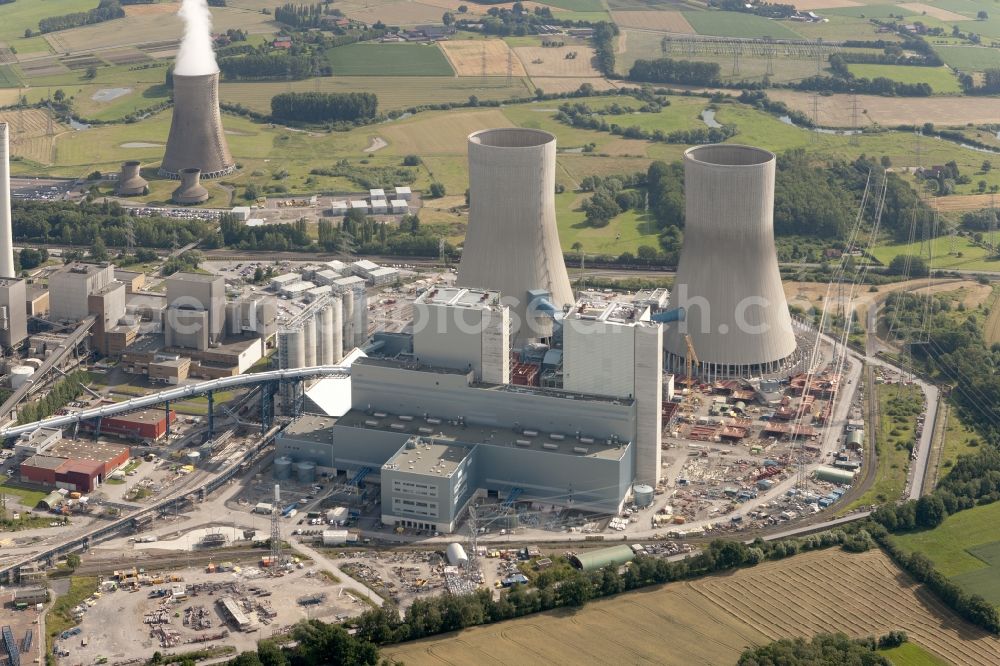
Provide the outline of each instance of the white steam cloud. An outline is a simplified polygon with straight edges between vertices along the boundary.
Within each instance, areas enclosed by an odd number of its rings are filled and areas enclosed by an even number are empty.
[[[212,19],[206,0],[184,0],[178,14],[185,22],[184,36],[177,57],[174,70],[175,74],[185,76],[197,76],[213,74],[219,71],[214,52],[211,33]]]

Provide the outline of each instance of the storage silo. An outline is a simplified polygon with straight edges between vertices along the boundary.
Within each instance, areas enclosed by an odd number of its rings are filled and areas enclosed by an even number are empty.
[[[354,295],[354,332],[353,347],[360,347],[366,342],[368,335],[368,305],[367,294],[364,289],[358,289]]]
[[[511,306],[511,321],[520,323],[513,336],[517,343],[552,335],[553,325],[551,316],[537,312],[529,303],[529,291],[543,290],[548,292],[551,304],[558,310],[574,301],[559,239],[555,210],[556,137],[548,132],[521,128],[500,128],[475,132],[468,137],[468,154],[470,199],[469,222],[456,284],[461,287],[497,290]]]
[[[317,364],[322,365],[332,365],[337,362],[334,358],[334,328],[333,305],[328,303],[317,315]]]
[[[185,459],[187,464],[196,467],[200,464],[201,460],[201,453],[197,451],[192,451],[186,454]]]
[[[316,365],[317,338],[316,331],[316,320],[314,315],[308,315],[303,324],[303,333],[304,367],[311,367]]]
[[[338,298],[333,298],[330,303],[329,309],[332,317],[330,346],[331,350],[333,364],[340,363],[344,356],[343,319],[343,304],[342,300]]]
[[[279,339],[278,345],[279,357],[279,365],[281,369],[291,369],[303,367],[305,360],[305,355],[304,334],[302,328],[281,330],[278,335]]]
[[[293,462],[291,458],[284,456],[275,458],[273,466],[273,478],[276,480],[285,480],[290,478]]]
[[[355,329],[354,308],[354,293],[350,290],[346,290],[342,295],[342,329],[343,349],[345,354],[350,349],[354,349],[354,333]]]
[[[9,374],[10,385],[12,389],[17,389],[23,386],[31,377],[35,371],[32,367],[24,365],[16,365],[11,368]]]
[[[655,491],[653,487],[647,484],[636,484],[633,486],[634,494],[634,501],[637,507],[645,507],[649,506],[653,503]]]
[[[698,374],[705,380],[737,376],[756,376],[780,371],[796,350],[796,342],[780,277],[773,235],[775,154],[750,146],[722,144],[691,147],[684,154],[686,220],[683,247],[668,309],[684,308],[685,319],[664,329],[665,367],[683,372],[689,335],[699,361]]]
[[[314,483],[316,479],[316,463],[309,461],[302,461],[295,465],[297,481],[302,484]]]

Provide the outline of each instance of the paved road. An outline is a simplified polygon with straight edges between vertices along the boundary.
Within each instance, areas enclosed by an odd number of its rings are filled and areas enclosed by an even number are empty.
[[[343,572],[336,560],[330,558],[325,554],[292,537],[289,542],[296,549],[307,555],[324,568],[330,569],[341,580],[341,584],[348,590],[352,590],[381,606],[385,602],[380,597],[367,587],[349,576]]]

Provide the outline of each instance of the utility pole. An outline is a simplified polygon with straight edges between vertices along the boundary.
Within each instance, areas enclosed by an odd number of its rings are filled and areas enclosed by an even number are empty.
[[[852,132],[850,140],[850,144],[856,146],[859,144],[858,132],[859,130],[859,125],[858,102],[856,93],[852,89],[851,94],[851,124]]]

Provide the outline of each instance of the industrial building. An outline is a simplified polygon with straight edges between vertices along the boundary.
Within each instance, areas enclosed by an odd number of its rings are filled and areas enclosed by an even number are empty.
[[[225,280],[220,276],[178,272],[166,279],[167,309],[164,329],[166,346],[195,349],[203,351],[220,342],[225,325],[226,309]]]
[[[26,285],[24,280],[8,278],[0,278],[0,346],[8,350],[19,346],[27,337],[27,314],[26,307],[21,305],[27,303],[26,294]]]
[[[49,277],[50,317],[53,321],[65,321],[74,322],[82,320],[90,314],[89,299],[91,295],[100,294],[114,284],[122,284],[115,281],[114,268],[111,264],[96,264],[76,262],[62,267]],[[124,314],[124,304],[121,312]]]
[[[104,417],[98,422],[86,421],[81,423],[81,430],[108,436],[115,436],[121,439],[151,443],[161,440],[166,434],[168,430],[168,413],[163,409],[145,409],[126,414]],[[173,423],[176,419],[176,413],[173,409],[169,411],[169,422]]]
[[[782,371],[794,357],[797,345],[779,273],[773,231],[775,156],[768,151],[747,146],[722,144],[692,147],[684,152],[685,228],[684,241],[669,307],[684,310],[685,320],[667,328],[664,335],[667,368],[682,370],[689,355],[689,341],[697,354],[697,373],[704,381],[734,376],[751,377]]]
[[[22,481],[84,493],[92,492],[104,482],[114,471],[127,463],[130,456],[129,447],[110,444],[59,439],[48,447],[45,452],[33,455],[23,461],[19,467],[19,473]]]

